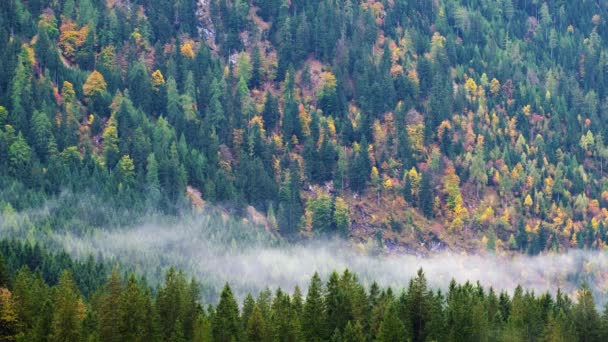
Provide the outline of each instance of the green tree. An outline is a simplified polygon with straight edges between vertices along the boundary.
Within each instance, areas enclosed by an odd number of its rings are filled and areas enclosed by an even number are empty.
[[[250,81],[250,86],[253,88],[259,88],[263,81],[262,58],[260,50],[257,44],[253,47],[251,54],[251,65],[252,71]]]
[[[350,211],[347,202],[341,197],[336,197],[334,201],[334,205],[333,220],[335,226],[338,233],[345,237],[348,236],[350,229]]]
[[[579,341],[585,341],[589,342],[594,341],[600,341],[600,317],[597,311],[592,292],[586,283],[583,283],[577,294],[578,303],[572,308],[572,318]]]
[[[302,328],[304,337],[306,341],[321,341],[327,338],[326,319],[326,312],[325,305],[322,294],[322,284],[319,275],[315,273],[311,280],[303,309],[302,322]]]
[[[264,122],[264,129],[268,132],[272,132],[275,128],[280,116],[277,99],[269,92],[266,92],[264,106],[262,113],[262,117]]]
[[[239,341],[242,339],[242,331],[239,316],[239,311],[237,303],[234,298],[230,288],[227,283],[223,289],[221,294],[219,303],[216,309],[212,326],[214,341],[220,341],[224,342]]]
[[[122,156],[117,165],[116,171],[119,191],[125,191],[133,188],[135,180],[135,167],[132,159],[127,155]]]
[[[318,193],[316,198],[307,200],[309,201],[306,204],[306,211],[312,214],[312,226],[315,231],[320,234],[327,234],[331,232],[332,220],[332,207],[331,198],[326,194],[322,193]]]
[[[48,117],[45,113],[39,111],[35,111],[32,117],[32,133],[34,141],[34,148],[38,156],[45,162],[48,158],[51,147],[55,145],[54,138],[51,130],[52,126],[50,121]]]
[[[258,307],[254,306],[253,310],[248,320],[247,324],[246,333],[247,341],[254,342],[260,342],[267,341],[267,329],[266,324],[262,315]]]
[[[118,311],[120,315],[120,319],[118,323],[118,331],[123,340],[136,341],[141,341],[141,342],[153,340],[157,337],[157,331],[155,313],[152,306],[149,290],[140,284],[136,277],[132,272],[128,277],[120,298]]]
[[[4,258],[2,254],[0,254],[0,287],[8,288],[8,286],[10,282],[10,275],[5,262]]]
[[[397,341],[402,341],[406,340],[406,329],[404,325],[398,316],[398,312],[396,302],[389,305],[384,314],[384,318],[381,323],[376,341],[380,342]]]
[[[434,191],[431,183],[432,179],[431,173],[427,171],[422,174],[422,178],[420,183],[419,196],[419,207],[423,214],[428,218],[432,218],[434,215],[433,211],[434,201]]]
[[[121,301],[123,294],[123,287],[122,280],[117,269],[114,269],[111,274],[101,293],[98,306],[98,329],[100,339],[104,341],[121,341],[126,337],[121,334],[121,330],[120,328],[124,318],[128,318],[121,315]]]
[[[364,342],[367,340],[363,331],[363,327],[358,321],[353,324],[350,320],[346,326],[342,335],[342,342]]]
[[[103,132],[103,149],[106,166],[111,169],[113,169],[119,159],[119,154],[118,141],[119,143],[117,124],[112,116],[108,122],[106,127]]]
[[[360,192],[364,190],[370,177],[371,163],[368,152],[369,146],[367,143],[367,139],[364,137],[360,145],[359,150],[356,154],[352,163],[351,162],[350,176],[349,176],[351,188],[356,192]]]
[[[300,223],[300,220],[304,211],[300,194],[300,189],[299,170],[295,162],[294,162],[289,170],[285,174],[283,184],[279,192],[278,222],[281,230],[288,236],[292,236],[296,234]]]
[[[9,165],[9,172],[13,175],[18,177],[22,177],[29,172],[29,166],[31,159],[31,149],[24,138],[20,131],[16,140],[10,145],[8,153]]]
[[[55,341],[59,342],[68,341],[79,341],[82,336],[82,324],[85,317],[85,306],[83,301],[77,288],[72,275],[69,271],[64,271],[61,276],[54,295],[54,311],[51,323],[51,330],[50,341]]]

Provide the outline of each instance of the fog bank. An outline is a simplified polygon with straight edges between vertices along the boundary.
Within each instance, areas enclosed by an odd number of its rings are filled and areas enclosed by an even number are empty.
[[[604,303],[608,271],[608,253],[575,250],[562,254],[547,254],[536,256],[521,255],[510,257],[487,254],[481,255],[469,255],[445,252],[422,258],[410,255],[387,255],[373,256],[344,242],[334,241],[318,241],[295,245],[268,246],[263,244],[238,244],[236,240],[219,242],[209,238],[208,230],[215,230],[197,223],[171,226],[144,225],[130,229],[115,231],[103,231],[86,238],[70,236],[61,239],[64,248],[76,257],[85,256],[91,253],[104,255],[135,266],[136,270],[153,278],[160,276],[157,265],[162,269],[173,265],[216,289],[228,281],[241,299],[248,292],[257,293],[266,286],[291,290],[297,285],[304,289],[315,271],[325,280],[332,270],[340,272],[348,269],[356,273],[366,286],[375,280],[381,285],[399,289],[407,285],[410,278],[414,276],[419,268],[423,268],[432,287],[446,289],[452,278],[458,282],[477,281],[487,287],[491,286],[497,289],[511,291],[519,284],[538,293],[547,291],[554,292],[559,288],[572,296],[583,281],[587,281],[593,289],[599,302]],[[208,295],[215,297],[215,291],[209,291]]]
[[[100,255],[111,262],[117,262],[145,276],[153,285],[161,282],[168,267],[175,266],[202,283],[204,299],[213,301],[225,282],[229,282],[240,299],[248,292],[255,294],[266,287],[291,290],[297,285],[305,289],[312,275],[317,271],[325,281],[332,270],[342,272],[347,268],[358,275],[362,283],[368,287],[374,279],[382,286],[390,286],[398,290],[406,286],[419,268],[423,268],[431,287],[446,289],[451,279],[461,282],[481,282],[482,286],[511,291],[519,284],[538,293],[548,291],[553,293],[559,288],[572,296],[583,281],[588,282],[600,304],[605,303],[608,286],[608,252],[573,250],[563,254],[523,255],[508,257],[489,254],[473,255],[445,252],[422,258],[410,255],[372,255],[365,247],[339,241],[316,241],[293,245],[287,244],[262,228],[217,214],[186,215],[180,218],[152,215],[128,227],[119,228],[113,227],[65,228],[59,229],[43,224],[45,218],[54,217],[53,208],[33,212],[0,214],[0,238],[13,238],[38,242],[50,248],[63,249],[76,258]],[[71,226],[82,227],[88,216],[80,212],[81,218]]]

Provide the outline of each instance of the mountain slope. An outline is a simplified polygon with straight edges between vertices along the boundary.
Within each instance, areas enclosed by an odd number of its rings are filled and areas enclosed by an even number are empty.
[[[222,205],[241,215],[249,204],[266,217],[266,224],[289,238],[341,234],[364,244],[377,242],[390,250],[423,253],[439,249],[539,251],[577,247],[604,248],[608,200],[604,165],[608,152],[602,137],[606,135],[607,6],[604,2],[445,0],[432,2],[384,1],[107,0],[27,1],[10,0],[0,13],[0,92],[0,202],[4,210],[33,208],[63,191],[96,193],[110,203],[140,214],[151,208],[174,214],[188,206],[187,187],[201,193],[202,200]]]

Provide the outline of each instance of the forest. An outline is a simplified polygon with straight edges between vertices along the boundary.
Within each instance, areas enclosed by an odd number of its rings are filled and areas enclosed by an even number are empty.
[[[601,305],[605,297],[608,233],[608,176],[603,171],[608,155],[608,41],[608,1],[593,0],[2,0],[0,15],[0,341],[604,341],[608,340],[608,308]],[[420,268],[400,262],[439,254],[459,269],[498,265],[481,270],[481,282],[443,279],[447,286],[436,286],[438,267]],[[365,257],[380,259],[394,274],[410,268],[412,279],[395,284],[382,274],[357,274],[360,268],[379,266]],[[342,241],[353,249],[336,260],[322,248],[305,248],[316,241]],[[547,290],[539,291],[534,283],[506,288],[516,278],[540,277]],[[335,271],[303,269],[302,264],[334,266]],[[225,274],[248,267],[237,283]],[[353,271],[336,263],[346,259],[358,265]],[[557,288],[575,282],[578,290]],[[321,265],[314,253],[328,258]]]
[[[3,213],[32,211],[67,193],[91,195],[116,208],[123,220],[152,211],[176,216],[194,206],[216,205],[239,217],[253,209],[277,235],[292,241],[323,236],[340,236],[360,242],[377,240],[398,250],[425,252],[435,249],[537,253],[575,248],[603,249],[607,240],[608,184],[603,168],[608,151],[603,140],[608,107],[604,77],[608,71],[606,45],[606,1],[506,0],[377,1],[331,0],[320,1],[170,0],[7,0],[0,10],[0,146],[0,206]],[[70,224],[58,218],[52,229],[70,229]]]
[[[290,241],[338,235],[357,242],[377,241],[391,251],[426,253],[441,249],[535,254],[579,248],[603,249],[608,239],[608,179],[602,170],[608,151],[603,140],[608,126],[605,76],[608,70],[606,18],[608,5],[605,1],[451,0],[429,1],[383,0],[263,1],[255,0],[6,0],[0,9],[0,137],[0,209],[3,215],[33,211],[66,194],[90,194],[122,213],[76,224],[69,220],[70,207],[50,225],[52,230],[89,230],[113,220],[128,221],[153,211],[175,216],[194,207],[219,206],[238,218],[253,212],[272,232]]]
[[[6,241],[0,244],[0,339],[4,341],[301,341],[543,341],[605,341],[608,337],[608,309],[598,312],[593,296],[586,284],[581,285],[574,301],[558,290],[554,296],[548,293],[539,294],[517,287],[510,294],[470,283],[459,284],[453,281],[445,292],[430,289],[422,269],[402,289],[382,288],[374,282],[367,287],[359,282],[357,275],[345,270],[340,274],[333,272],[325,282],[315,273],[311,278],[305,295],[297,286],[292,294],[279,289],[262,291],[255,297],[250,294],[240,301],[234,296],[229,284],[224,285],[218,303],[200,303],[200,284],[174,269],[168,271],[162,284],[153,287],[136,275],[91,258],[85,261],[72,260],[67,254],[50,252],[39,246]]]

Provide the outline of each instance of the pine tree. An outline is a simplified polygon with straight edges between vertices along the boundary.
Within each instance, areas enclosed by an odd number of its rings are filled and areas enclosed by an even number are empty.
[[[252,88],[257,88],[261,86],[263,81],[262,58],[258,45],[256,44],[253,48],[251,54],[251,70],[252,68],[251,77],[249,83]]]
[[[82,324],[85,317],[85,308],[84,303],[76,287],[72,274],[68,271],[64,271],[61,276],[54,295],[54,311],[51,323],[51,330],[50,341],[55,341],[59,342],[68,341],[80,341],[82,334]]]
[[[366,340],[361,324],[358,321],[353,324],[350,320],[346,326],[342,335],[342,342],[365,342]]]
[[[0,252],[0,287],[8,288],[10,281],[10,275],[6,264],[3,256]]]
[[[230,288],[227,283],[223,289],[221,294],[219,303],[217,306],[213,320],[212,327],[214,341],[226,342],[239,341],[242,339],[242,331],[240,322],[238,305],[234,298]]]
[[[595,341],[600,341],[600,317],[597,311],[592,292],[586,283],[583,283],[577,294],[578,303],[572,308],[572,315],[573,321],[578,337],[579,341],[586,341],[590,342]]]
[[[121,308],[121,298],[123,294],[123,287],[121,279],[117,269],[114,269],[111,274],[100,296],[98,307],[98,329],[100,339],[104,341],[120,341],[124,339],[124,337],[121,333],[120,327],[123,319],[128,317],[123,317],[120,312]]]
[[[187,283],[184,275],[181,271],[177,271],[171,267],[166,273],[164,286],[160,290],[157,296],[156,304],[159,315],[164,318],[160,323],[160,328],[164,338],[168,339],[172,336],[184,335],[184,328],[182,323],[185,318],[183,314],[187,305]]]
[[[32,133],[34,140],[34,148],[38,156],[45,162],[49,156],[51,146],[55,144],[51,129],[52,129],[51,123],[48,117],[45,113],[39,111],[35,111],[32,117]]]
[[[247,324],[246,333],[247,341],[254,342],[260,342],[267,341],[267,329],[266,324],[260,311],[258,307],[254,306],[253,310],[250,315]]]
[[[162,195],[160,187],[159,174],[158,164],[155,157],[154,153],[150,153],[147,158],[146,173],[146,177],[145,177],[148,196],[148,201],[152,206],[156,206],[159,202]]]
[[[354,191],[360,192],[364,190],[370,177],[371,165],[368,150],[369,147],[367,143],[367,140],[364,136],[360,145],[359,150],[356,154],[353,161],[351,165],[350,174],[349,178],[351,187]]]
[[[120,319],[118,328],[119,334],[123,340],[136,341],[145,341],[150,340],[156,337],[157,330],[155,318],[155,313],[153,309],[149,291],[139,283],[134,274],[132,272],[128,277],[123,291],[119,300],[119,309]]]
[[[303,307],[302,326],[303,334],[306,341],[320,341],[327,338],[326,319],[326,313],[325,304],[322,295],[322,287],[321,280],[318,274],[316,272],[312,277],[305,302]]]
[[[303,208],[300,193],[300,189],[299,170],[296,163],[294,162],[287,173],[286,171],[284,182],[279,192],[278,222],[280,229],[284,231],[287,236],[294,236],[297,232],[303,212]]]
[[[29,167],[31,160],[32,156],[32,152],[30,146],[28,145],[21,132],[20,131],[15,142],[11,144],[8,151],[9,167],[9,173],[14,176],[21,178],[29,173]]]
[[[402,341],[406,340],[406,330],[404,325],[401,321],[398,316],[397,306],[395,303],[391,303],[386,310],[384,314],[384,318],[381,323],[376,341],[380,342],[397,341]]]
[[[434,215],[433,211],[434,199],[434,193],[433,188],[431,182],[432,181],[430,172],[423,172],[422,179],[420,184],[419,197],[419,207],[423,214],[428,218],[432,218]]]
[[[407,314],[404,322],[406,326],[409,335],[412,341],[426,341],[430,332],[429,328],[432,324],[433,316],[433,294],[427,287],[426,278],[422,269],[419,269],[416,277],[410,281],[409,287],[407,291],[406,302],[406,308]]]
[[[334,270],[331,274],[326,286],[326,294],[325,299],[327,314],[327,327],[328,331],[343,331],[346,325],[346,323],[354,319],[352,311],[352,306],[348,294],[341,286],[338,274]]]
[[[275,128],[279,120],[280,113],[279,112],[277,99],[269,92],[266,92],[263,113],[262,111],[262,116],[264,123],[264,128],[268,133],[272,132]]]

